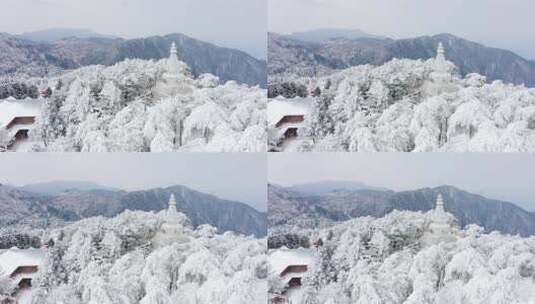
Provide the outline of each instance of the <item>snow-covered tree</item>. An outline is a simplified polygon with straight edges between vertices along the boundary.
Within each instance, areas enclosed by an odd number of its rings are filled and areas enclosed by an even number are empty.
[[[9,135],[9,133],[4,127],[0,126],[0,152],[2,152],[6,151],[9,143],[11,139]]]
[[[535,151],[535,90],[498,81],[487,83],[485,77],[477,74],[468,74],[463,78],[458,75],[456,67],[441,56],[427,60],[396,59],[379,66],[364,65],[352,67],[326,76],[314,78],[299,78],[288,76],[291,80],[307,86],[309,90],[322,88],[319,94],[307,97],[313,100],[314,108],[306,119],[306,124],[301,135],[312,139],[312,143],[300,148],[306,151],[480,151],[504,152],[509,151]],[[270,143],[275,146],[278,141],[270,137]]]
[[[267,284],[266,240],[247,237],[230,232],[217,235],[217,229],[208,225],[192,228],[184,214],[163,211],[156,214],[152,213],[127,211],[109,220],[101,217],[87,219],[51,232],[51,237],[54,241],[35,285],[34,303],[95,303],[108,304],[182,303],[186,304],[261,303],[266,302]]]
[[[128,59],[111,66],[88,66],[46,80],[48,87],[54,87],[49,98],[43,100],[44,110],[31,133],[35,140],[42,143],[42,151],[149,151],[153,148],[158,151],[247,151],[256,152],[265,151],[265,146],[259,145],[258,141],[266,142],[265,133],[258,133],[257,128],[265,125],[265,101],[266,91],[257,87],[251,87],[231,81],[221,85],[217,77],[206,73],[194,79],[185,64],[176,60],[164,59],[156,62],[136,59]],[[212,139],[218,140],[219,144],[211,143]],[[222,146],[226,138],[228,143]],[[246,142],[249,138],[254,142]]]
[[[324,244],[319,247],[319,253],[315,263],[311,265],[312,273],[303,279],[304,284],[302,293],[307,295],[294,303],[335,303],[339,304],[360,303],[419,303],[450,303],[454,304],[481,303],[531,303],[535,301],[535,237],[525,238],[493,232],[484,235],[481,227],[470,225],[456,234],[456,238],[428,244],[424,238],[428,226],[434,217],[433,212],[394,211],[382,218],[361,217],[316,231],[315,235],[322,238]]]
[[[9,276],[4,273],[2,269],[0,269],[0,302],[5,303],[3,302],[9,303],[9,301],[14,301],[13,297],[12,296],[16,286],[15,285],[13,281]]]

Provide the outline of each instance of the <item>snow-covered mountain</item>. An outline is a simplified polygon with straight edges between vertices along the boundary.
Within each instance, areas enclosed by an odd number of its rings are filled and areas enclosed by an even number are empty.
[[[308,76],[321,76],[332,73],[338,70],[364,64],[381,65],[395,58],[420,59],[428,59],[434,57],[437,44],[442,41],[448,50],[447,58],[458,66],[461,74],[477,73],[486,76],[489,81],[500,80],[516,84],[525,84],[529,86],[535,86],[535,66],[532,62],[509,51],[489,47],[448,34],[443,34],[396,40],[390,39],[369,37],[355,38],[345,37],[320,41],[300,40],[288,35],[269,33],[268,38],[268,70],[270,82],[275,81],[281,76],[287,75]]]
[[[529,212],[509,202],[491,199],[450,186],[445,186],[398,192],[390,191],[365,190],[351,191],[337,191],[318,196],[305,196],[301,193],[296,193],[276,185],[269,185],[268,192],[268,225],[270,232],[275,234],[286,231],[298,231],[302,229],[309,230],[354,218],[365,216],[382,217],[393,210],[427,211],[433,208],[435,198],[439,193],[443,196],[446,203],[446,210],[455,215],[462,227],[472,224],[476,224],[484,228],[487,233],[495,230],[510,234],[519,234],[523,236],[535,235],[535,213]]]
[[[6,227],[11,226],[39,228],[61,226],[68,222],[75,221],[88,217],[99,216],[112,217],[126,210],[158,211],[167,207],[167,201],[170,195],[174,194],[179,202],[177,208],[189,216],[194,226],[209,224],[221,231],[233,231],[249,235],[266,236],[266,215],[243,203],[221,199],[211,195],[198,192],[182,186],[177,186],[129,192],[125,191],[97,190],[74,190],[52,195],[45,195],[32,193],[6,186],[0,186],[0,226]]]
[[[258,239],[232,233],[216,234],[216,228],[205,224],[194,229],[186,216],[170,209],[156,214],[138,211],[128,211],[109,219],[99,217],[87,219],[50,232],[48,242],[48,253],[36,279],[32,283],[33,303],[67,303],[134,304],[175,303],[191,304],[262,303],[266,301],[267,285],[266,278],[267,274],[266,249],[265,239]]]
[[[27,192],[11,187],[2,185],[0,188],[0,227],[5,228],[12,228],[16,225],[22,227],[41,227],[57,225],[70,220],[77,220],[78,218],[74,212],[67,210],[61,210],[51,205],[47,204],[45,198],[38,194]]]
[[[251,87],[231,80],[221,85],[217,76],[206,74],[194,77],[186,64],[178,59],[177,49],[173,43],[170,58],[157,61],[134,59],[126,60],[109,67],[100,65],[84,67],[57,77],[40,79],[40,87],[49,88],[50,96],[40,99],[43,103],[43,113],[36,118],[37,122],[30,132],[30,141],[36,144],[29,150],[46,151],[121,152],[125,151],[150,152],[183,151],[204,151],[221,152],[225,151],[256,152],[266,151],[265,108],[266,91],[257,86]]]
[[[439,45],[436,58],[426,60],[394,59],[380,66],[362,65],[346,69],[328,76],[309,78],[293,78],[295,82],[305,85],[312,94],[307,98],[316,103],[311,115],[304,117],[309,126],[300,129],[299,137],[311,139],[292,146],[295,151],[303,151],[416,152],[421,151],[520,152],[535,151],[535,90],[521,86],[516,86],[497,80],[488,84],[484,76],[471,73],[462,78],[454,64],[446,59],[450,50]],[[270,138],[270,143],[281,141],[276,138]]]
[[[67,70],[79,68],[83,66],[100,64],[109,66],[129,58],[134,58],[147,60],[151,59],[158,60],[167,57],[170,44],[175,42],[179,50],[180,59],[187,63],[195,76],[207,73],[216,75],[223,81],[233,80],[250,85],[259,85],[263,87],[266,85],[266,62],[255,58],[241,51],[221,47],[177,33],[168,35],[134,39],[128,39],[93,36],[86,38],[82,35],[74,35],[61,39],[48,42],[38,42],[21,38],[10,34],[0,33],[0,75],[10,74],[32,76],[52,76],[60,74]]]
[[[384,188],[371,186],[364,183],[352,181],[346,181],[327,180],[321,181],[293,185],[289,187],[286,187],[286,189],[291,191],[300,192],[308,196],[317,195],[321,195],[338,190],[352,191],[363,190],[379,190],[383,191],[388,190]]]
[[[481,228],[474,224],[456,232],[453,237],[430,243],[426,242],[426,236],[435,233],[428,225],[436,220],[433,212],[395,211],[381,218],[364,217],[350,220],[316,232],[315,236],[323,241],[316,255],[316,262],[309,266],[314,270],[300,281],[303,285],[298,298],[293,298],[291,303],[346,304],[352,303],[433,304],[518,303],[526,304],[535,302],[535,237],[526,238],[498,233],[482,234]],[[277,291],[277,285],[271,284],[270,290]]]
[[[322,210],[309,202],[310,198],[302,197],[301,193],[289,191],[279,185],[268,184],[268,201],[267,224],[270,235],[276,235],[282,233],[290,232],[294,230],[312,229],[333,223],[332,216],[323,214]]]
[[[380,36],[370,34],[358,29],[352,29],[330,28],[320,28],[317,29],[299,32],[295,32],[287,35],[286,36],[292,39],[308,42],[323,43],[333,39],[358,39],[363,38],[386,39]]]

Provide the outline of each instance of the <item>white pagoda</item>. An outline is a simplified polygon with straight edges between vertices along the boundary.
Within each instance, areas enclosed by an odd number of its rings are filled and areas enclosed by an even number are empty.
[[[443,93],[449,93],[453,92],[457,90],[457,88],[454,84],[454,79],[456,76],[456,66],[451,62],[447,60],[445,54],[446,52],[443,43],[439,42],[436,53],[436,57],[429,60],[431,71],[429,75],[429,79],[424,85],[423,94],[429,96],[434,96],[439,95]]]
[[[191,224],[189,220],[186,215],[182,213],[177,211],[177,205],[176,200],[174,194],[171,194],[168,205],[168,208],[162,215],[163,220],[158,231],[154,237],[153,242],[156,247],[161,247],[175,243],[181,243],[186,242],[190,239],[183,233],[186,231],[191,229]]]
[[[443,45],[442,42],[439,42],[437,49],[437,54],[435,59],[438,61],[444,62],[446,61],[445,54],[445,50]]]
[[[434,57],[433,70],[435,70],[431,73],[431,77],[434,82],[447,83],[451,81],[455,67],[451,62],[447,61],[445,54],[445,49],[442,43],[443,42],[439,42],[437,49],[437,53],[435,59]]]
[[[167,60],[167,72],[164,77],[173,78],[182,78],[183,75],[188,74],[189,74],[188,68],[186,64],[178,59],[178,53],[177,48],[175,42],[173,42],[170,48],[170,54],[168,59]]]
[[[162,60],[164,72],[160,81],[156,85],[153,91],[155,99],[159,99],[179,95],[183,95],[192,93],[193,80],[192,75],[186,63],[179,60],[177,47],[174,42],[171,44],[169,58]]]
[[[168,59],[173,60],[176,62],[178,62],[178,60],[176,44],[177,43],[173,42],[170,49],[170,58]]]
[[[454,216],[450,213],[446,212],[444,208],[444,202],[441,194],[438,194],[435,209],[431,211],[428,215],[428,221],[426,225],[426,229],[423,236],[423,242],[428,245],[435,244],[443,242],[448,242],[456,240],[458,233],[458,229],[456,225],[456,220]]]

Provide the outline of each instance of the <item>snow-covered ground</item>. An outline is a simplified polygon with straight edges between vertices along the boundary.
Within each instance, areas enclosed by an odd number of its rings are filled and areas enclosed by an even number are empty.
[[[281,151],[290,152],[300,152],[300,148],[305,145],[313,145],[313,140],[309,137],[299,136],[295,138],[289,138],[283,141],[284,142],[280,145]]]
[[[40,142],[31,140],[32,139],[28,139],[24,140],[18,141],[12,146],[11,150],[15,152],[33,152],[35,147],[41,147],[44,145]]]
[[[32,300],[33,291],[32,288],[22,288],[18,293],[17,298],[18,304],[31,304]]]

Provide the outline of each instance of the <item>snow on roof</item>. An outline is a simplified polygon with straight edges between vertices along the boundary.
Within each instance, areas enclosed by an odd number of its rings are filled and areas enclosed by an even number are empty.
[[[12,278],[13,282],[14,283],[18,285],[22,280],[27,279],[33,279],[37,277],[38,275],[38,273],[36,272],[34,273],[24,273],[18,274]]]
[[[292,115],[307,115],[312,110],[313,100],[309,98],[303,98],[299,97],[288,99],[282,97],[278,97],[278,98],[268,101],[267,108],[267,117],[269,125],[274,125],[278,122],[285,116]]]
[[[273,251],[268,254],[268,260],[270,264],[270,269],[273,273],[280,274],[287,266],[294,265],[308,265],[308,270],[309,272],[316,260],[315,251],[312,249],[301,248],[297,249],[289,249],[284,247]]]
[[[14,136],[18,131],[23,130],[32,130],[34,127],[34,125],[17,125],[17,124],[12,127],[10,127],[9,132],[10,133]]]
[[[13,118],[23,116],[39,116],[42,111],[43,103],[42,99],[27,99],[19,100],[8,98],[9,99],[0,100],[0,127],[5,127]]]
[[[40,266],[45,254],[44,250],[38,249],[19,249],[15,247],[1,253],[0,256],[0,276],[8,276],[14,272],[18,267],[23,266]]]

